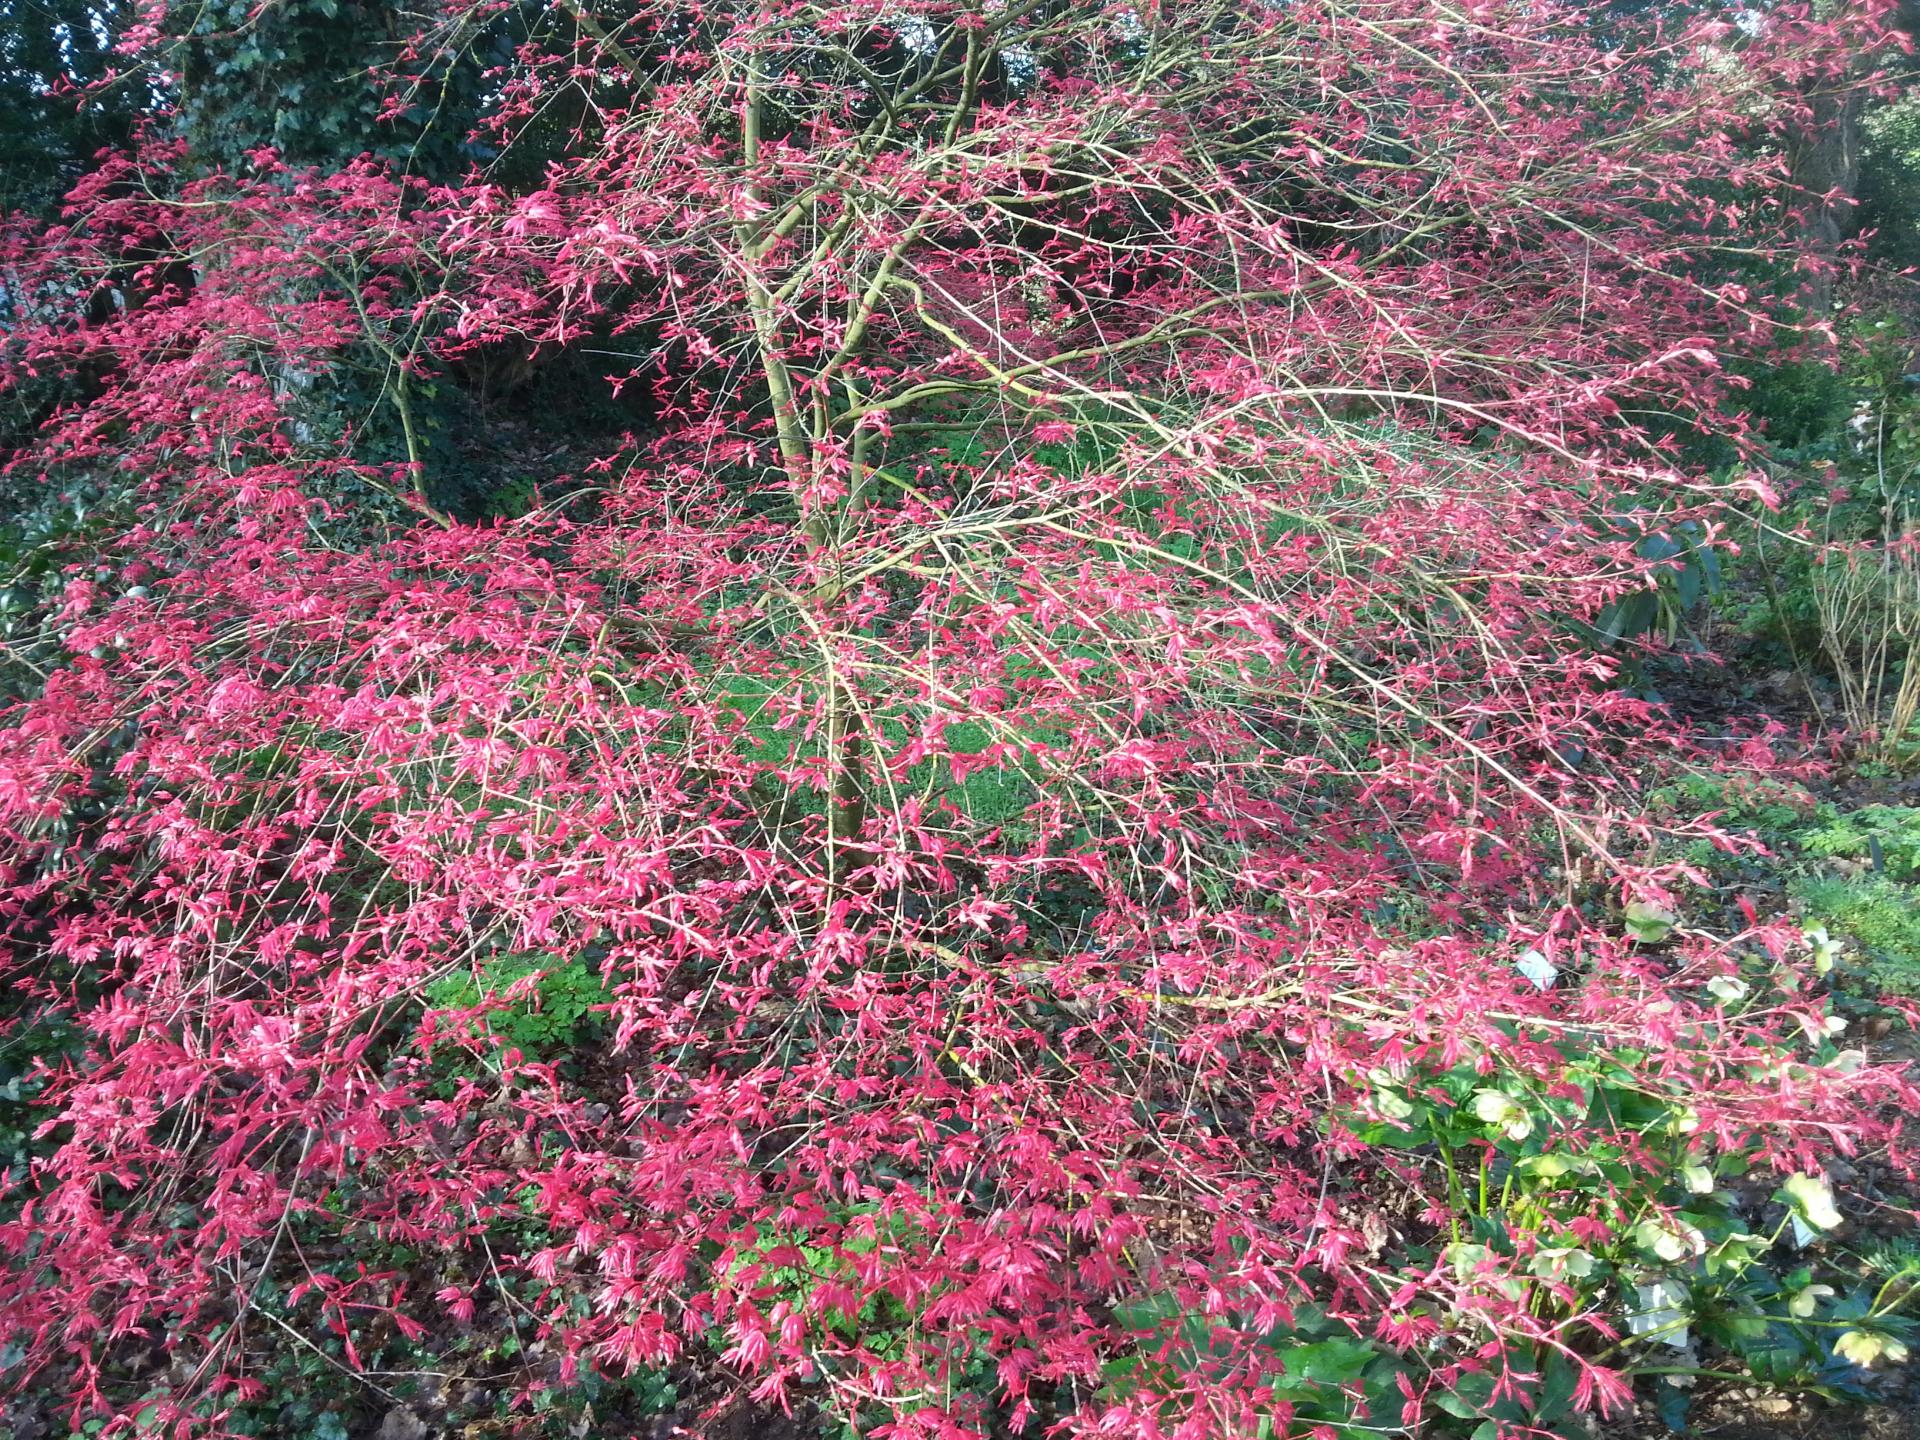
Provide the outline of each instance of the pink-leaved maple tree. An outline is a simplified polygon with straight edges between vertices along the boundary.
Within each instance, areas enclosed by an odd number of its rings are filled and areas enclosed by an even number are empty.
[[[1819,97],[1872,82],[1882,7],[1600,7],[1529,1],[742,0],[423,4],[393,96],[516,8],[535,17],[490,85],[478,138],[503,151],[554,111],[570,117],[536,184],[430,180],[370,159],[296,170],[268,148],[210,167],[166,123],[180,7],[158,0],[121,42],[158,97],[140,149],[99,163],[52,226],[16,225],[6,253],[5,383],[86,377],[11,438],[15,492],[92,497],[94,551],[43,596],[44,635],[19,641],[0,743],[0,975],[72,1032],[31,1081],[36,1142],[0,1195],[0,1330],[14,1373],[130,1433],[216,1434],[260,1389],[248,1347],[275,1326],[343,1340],[496,1316],[550,1357],[527,1391],[704,1357],[764,1406],[825,1402],[900,1440],[1060,1426],[1089,1433],[1249,1435],[1296,1405],[1273,1329],[1312,1307],[1388,1357],[1392,1406],[1355,1396],[1357,1425],[1417,1427],[1482,1378],[1524,1407],[1551,1357],[1594,1411],[1624,1403],[1618,1318],[1535,1262],[1622,1223],[1606,1205],[1466,1263],[1395,1259],[1449,1224],[1438,1169],[1374,1144],[1391,1084],[1460,1067],[1555,1087],[1574,1043],[1604,1048],[1637,1091],[1685,1101],[1690,1146],[1785,1175],[1892,1142],[1917,1096],[1891,1067],[1840,1062],[1799,930],[1760,914],[1737,935],[1684,924],[1686,868],[1641,791],[1664,767],[1771,763],[1766,735],[1696,736],[1621,685],[1604,618],[1675,571],[1644,537],[1685,524],[1711,549],[1728,495],[1765,503],[1757,472],[1688,468],[1680,436],[1746,441],[1730,366],[1796,324],[1793,251],[1810,207],[1784,157]],[[476,522],[431,499],[427,398],[462,362],[586,347],[658,417],[543,489],[525,516]],[[591,1044],[511,1044],[507,1013],[542,1015],[559,974],[591,976]],[[379,381],[366,413],[329,414],[319,399],[349,362]],[[1729,979],[1759,963],[1781,979],[1767,1004],[1728,1011]],[[1603,1119],[1572,1110],[1531,1151],[1575,1150]],[[368,459],[360,429],[397,426],[401,458]]]

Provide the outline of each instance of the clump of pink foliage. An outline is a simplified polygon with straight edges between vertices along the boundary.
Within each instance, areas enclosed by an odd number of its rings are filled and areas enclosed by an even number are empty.
[[[1786,1171],[1898,1140],[1892,1110],[1916,1096],[1893,1068],[1768,1067],[1823,1026],[1809,988],[1727,1023],[1702,983],[1754,954],[1807,965],[1791,926],[1636,944],[1617,907],[1685,888],[1639,790],[1670,762],[1771,764],[1764,739],[1719,752],[1613,684],[1617,661],[1572,628],[1660,578],[1635,538],[1690,517],[1715,544],[1719,489],[1640,428],[1654,410],[1740,438],[1725,367],[1783,318],[1728,256],[1793,243],[1797,199],[1767,140],[1822,88],[1861,83],[1882,36],[1869,5],[1827,21],[1781,6],[1763,26],[1537,3],[1006,5],[672,5],[639,0],[524,50],[497,78],[502,135],[575,82],[603,97],[533,194],[404,179],[378,166],[199,174],[162,138],[86,181],[63,223],[10,244],[5,373],[101,377],[16,447],[15,486],[117,486],[124,509],[50,610],[59,655],[0,728],[0,898],[7,984],[70,1011],[83,1040],[39,1082],[44,1146],[0,1211],[0,1338],[75,1406],[201,1434],[256,1389],[237,1339],[268,1284],[329,1333],[499,1312],[508,1275],[561,1383],[708,1352],[767,1404],[833,1387],[879,1405],[897,1436],[979,1434],[986,1421],[952,1376],[984,1355],[1006,1412],[1108,1433],[1240,1434],[1271,1409],[1276,1361],[1244,1336],[1312,1299],[1427,1365],[1433,1395],[1514,1335],[1567,1350],[1590,1406],[1621,1398],[1601,1349],[1454,1273],[1392,1274],[1365,1231],[1380,1172],[1340,1118],[1368,1105],[1367,1073],[1473,1062],[1551,1083],[1569,1032],[1636,1054],[1648,1089],[1692,1098],[1701,1141]],[[397,414],[442,365],[509,343],[537,357],[595,332],[624,336],[664,418],[515,522],[462,523],[425,502],[419,465],[371,464],[310,405],[341,356],[375,356]],[[437,983],[527,952],[601,977],[609,1026],[592,1057],[521,1054],[427,997]],[[1127,1296],[1166,1290],[1221,1327],[1222,1360],[1150,1402],[1100,1391]],[[444,1286],[302,1262],[295,1222],[435,1255]],[[844,1259],[797,1301],[768,1280],[802,1241]],[[445,0],[413,52],[423,64],[497,8]],[[913,1317],[908,1345],[876,1347],[847,1320],[881,1297]],[[107,272],[140,300],[81,324],[70,298]],[[134,1346],[166,1357],[140,1394],[112,1379]],[[169,5],[130,55],[165,58]],[[500,1224],[530,1217],[548,1238],[514,1250]],[[1545,990],[1514,969],[1532,949],[1558,972]]]

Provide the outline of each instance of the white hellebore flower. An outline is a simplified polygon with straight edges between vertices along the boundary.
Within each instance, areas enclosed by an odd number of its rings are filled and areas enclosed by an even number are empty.
[[[1862,1368],[1868,1368],[1884,1357],[1890,1364],[1902,1364],[1908,1357],[1908,1346],[1891,1336],[1876,1332],[1856,1329],[1846,1332],[1836,1341],[1834,1349],[1836,1354]]]
[[[1556,1280],[1566,1277],[1587,1278],[1593,1273],[1595,1259],[1590,1253],[1578,1247],[1563,1248],[1544,1248],[1536,1251],[1528,1265],[1535,1275],[1545,1279]]]
[[[1810,1284],[1796,1291],[1789,1300],[1788,1308],[1791,1317],[1805,1319],[1814,1315],[1821,1299],[1834,1297],[1836,1293],[1833,1287],[1822,1284]]]
[[[1745,982],[1733,977],[1722,976],[1713,978],[1706,983],[1706,988],[1722,1006],[1735,1003],[1747,996],[1750,988]]]
[[[1696,1227],[1679,1219],[1655,1219],[1645,1220],[1634,1229],[1635,1239],[1662,1261],[1673,1263],[1705,1253],[1707,1246],[1704,1234]]]
[[[1473,1107],[1476,1117],[1486,1124],[1499,1127],[1511,1140],[1524,1140],[1532,1133],[1533,1125],[1523,1106],[1503,1092],[1491,1089],[1483,1089],[1475,1093]]]
[[[1830,1230],[1838,1227],[1843,1221],[1836,1207],[1831,1189],[1825,1180],[1814,1176],[1796,1174],[1783,1183],[1782,1192],[1795,1215],[1804,1219],[1807,1224],[1819,1230]]]
[[[1816,926],[1808,929],[1803,933],[1811,949],[1816,973],[1823,976],[1830,972],[1841,951],[1841,945],[1829,936],[1825,928]]]

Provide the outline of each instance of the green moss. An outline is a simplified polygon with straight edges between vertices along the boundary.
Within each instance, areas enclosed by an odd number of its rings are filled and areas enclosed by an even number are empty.
[[[1847,814],[1832,814],[1826,823],[1807,832],[1801,839],[1802,848],[1810,855],[1855,859],[1873,864],[1875,870],[1897,879],[1913,879],[1920,875],[1920,809],[1875,805]]]
[[[1851,878],[1821,874],[1796,881],[1791,890],[1803,906],[1806,920],[1853,941],[1860,948],[1863,965],[1859,989],[1920,996],[1920,890],[1878,874]]]
[[[1833,820],[1839,814],[1829,805],[1817,804],[1803,786],[1751,773],[1726,775],[1702,772],[1685,775],[1649,795],[1649,807],[1657,814],[1693,816],[1716,814],[1727,828],[1748,831],[1767,841],[1792,841],[1811,823]]]
[[[1764,854],[1729,855],[1706,840],[1688,840],[1674,853],[1720,886],[1744,891],[1748,886],[1785,884],[1809,927],[1821,927],[1848,945],[1854,962],[1842,979],[1850,990],[1870,996],[1890,993],[1920,995],[1920,808],[1876,804],[1845,812],[1830,802],[1816,801],[1803,786],[1761,774],[1684,774],[1649,795],[1648,810],[1657,821],[1713,817],[1723,830],[1752,838],[1767,848]]]

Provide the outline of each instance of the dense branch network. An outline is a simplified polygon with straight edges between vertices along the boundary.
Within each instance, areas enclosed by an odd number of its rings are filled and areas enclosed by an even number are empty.
[[[1545,1076],[1571,1034],[1636,1056],[1633,1084],[1697,1111],[1693,1132],[1792,1168],[1834,1132],[1880,1138],[1895,1073],[1805,1065],[1790,1105],[1753,1072],[1809,1015],[1803,996],[1731,1024],[1696,988],[1786,929],[1650,952],[1594,917],[1677,883],[1627,766],[1688,748],[1580,632],[1661,574],[1646,528],[1711,517],[1729,488],[1674,458],[1681,421],[1727,434],[1725,361],[1793,320],[1755,274],[1795,233],[1775,97],[1872,83],[1857,57],[1887,42],[1867,6],[1831,21],[1780,8],[1758,29],[1677,12],[1495,3],[598,3],[426,6],[403,58],[431,78],[510,33],[474,133],[498,159],[452,182],[368,159],[303,168],[268,150],[211,170],[164,131],[84,181],[63,222],[8,251],[6,373],[92,376],[12,442],[14,483],[120,481],[109,563],[67,579],[46,635],[20,645],[0,763],[7,977],[70,1012],[81,1038],[40,1096],[59,1128],[0,1214],[0,1336],[88,1407],[206,1432],[249,1395],[249,1316],[308,1300],[334,1332],[440,1305],[510,1309],[559,1357],[555,1383],[709,1352],[766,1403],[819,1395],[903,1438],[1057,1421],[1092,1433],[1252,1434],[1288,1372],[1262,1335],[1300,1306],[1383,1321],[1406,1423],[1522,1350],[1568,1368],[1592,1407],[1620,1398],[1597,1315],[1520,1254],[1393,1274],[1349,1210],[1356,1132],[1383,1119],[1381,1081],[1433,1063]],[[476,525],[427,503],[421,396],[474,356],[612,349],[659,418],[520,520]],[[584,965],[609,1028],[595,1059],[504,1044],[490,1017]],[[430,1304],[404,1277],[311,1266],[298,1238],[315,1226],[433,1249],[453,1275]],[[393,459],[314,405],[315,378],[353,372],[405,433]],[[1205,1318],[1202,1358],[1172,1363],[1182,1331],[1125,1318],[1143,1295]],[[164,69],[184,16],[155,3],[131,51]],[[536,181],[502,179],[516,147],[559,126]],[[167,1383],[128,1389],[121,1350],[164,1350]],[[104,274],[122,299],[81,324],[70,297]],[[1533,951],[1575,981],[1543,993],[1511,964]],[[523,960],[513,983],[443,998]]]

